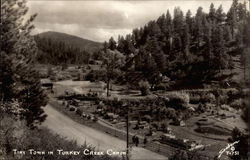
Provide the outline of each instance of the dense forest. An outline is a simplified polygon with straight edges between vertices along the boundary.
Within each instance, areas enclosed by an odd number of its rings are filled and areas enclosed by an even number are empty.
[[[88,62],[90,57],[90,53],[88,51],[80,49],[79,47],[67,44],[65,42],[61,41],[57,41],[48,37],[45,37],[35,36],[35,40],[38,48],[39,49],[36,58],[39,63],[52,64],[56,65],[65,64],[88,64]]]
[[[198,8],[196,13],[193,16],[190,10],[184,15],[183,11],[178,7],[174,8],[174,13],[172,16],[168,10],[166,14],[163,14],[156,20],[151,21],[143,27],[134,29],[132,33],[125,36],[119,36],[117,43],[112,36],[108,42],[104,42],[104,49],[117,50],[126,56],[126,66],[124,70],[132,72],[139,72],[143,74],[145,79],[152,84],[156,82],[158,75],[163,75],[168,77],[178,85],[192,86],[207,83],[213,81],[220,81],[232,76],[232,69],[234,68],[233,60],[235,56],[241,57],[241,62],[247,64],[246,60],[249,56],[249,52],[250,34],[250,13],[246,10],[246,5],[234,0],[231,7],[227,13],[224,12],[222,6],[215,8],[213,3],[210,7],[209,13],[205,13],[202,7]],[[231,71],[226,75],[222,72],[226,70]]]

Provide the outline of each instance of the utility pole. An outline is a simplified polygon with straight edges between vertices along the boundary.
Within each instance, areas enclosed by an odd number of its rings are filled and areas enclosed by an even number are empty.
[[[126,124],[126,128],[127,138],[126,136],[127,140],[127,144],[126,148],[127,150],[126,159],[129,160],[129,106],[127,103],[127,113]]]
[[[127,110],[126,119],[126,160],[129,160],[129,107],[128,103],[124,102],[123,103],[123,108]]]

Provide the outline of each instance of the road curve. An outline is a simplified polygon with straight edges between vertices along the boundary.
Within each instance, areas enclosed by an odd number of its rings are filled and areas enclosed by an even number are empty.
[[[125,151],[126,147],[126,142],[115,137],[113,137],[107,134],[97,130],[84,125],[78,123],[74,121],[65,115],[55,109],[52,106],[48,105],[44,108],[46,114],[48,115],[48,116],[46,120],[43,124],[43,126],[45,126],[54,132],[68,138],[68,139],[72,140],[76,140],[79,145],[85,144],[86,143],[90,145],[95,146],[96,150],[102,151],[106,151],[107,149],[111,149],[114,151]],[[133,147],[132,150],[131,159],[136,160],[164,160],[168,159],[166,157],[156,153],[148,150],[141,147]]]

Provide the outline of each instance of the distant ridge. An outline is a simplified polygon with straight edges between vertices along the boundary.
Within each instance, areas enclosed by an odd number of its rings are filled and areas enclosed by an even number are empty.
[[[82,38],[72,35],[64,33],[51,31],[47,31],[49,32],[44,32],[36,35],[34,36],[39,36],[41,38],[49,38],[53,40],[58,41],[65,42],[63,43],[82,49],[80,50],[85,50],[91,53],[98,50],[103,47],[103,44],[99,42],[97,42]]]

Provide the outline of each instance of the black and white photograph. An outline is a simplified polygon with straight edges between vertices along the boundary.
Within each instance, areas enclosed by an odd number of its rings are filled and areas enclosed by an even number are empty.
[[[0,47],[0,160],[249,160],[249,146],[250,68],[250,0],[61,0],[1,0]]]

